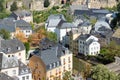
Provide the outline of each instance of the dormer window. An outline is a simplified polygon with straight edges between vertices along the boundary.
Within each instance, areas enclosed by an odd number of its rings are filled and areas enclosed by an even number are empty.
[[[7,52],[10,52],[10,48],[7,48]]]
[[[17,50],[20,50],[20,47],[18,45]]]
[[[54,67],[56,67],[56,64],[54,62]]]
[[[59,60],[57,63],[57,66],[59,66]]]
[[[49,64],[49,69],[53,68],[52,67],[52,64]]]

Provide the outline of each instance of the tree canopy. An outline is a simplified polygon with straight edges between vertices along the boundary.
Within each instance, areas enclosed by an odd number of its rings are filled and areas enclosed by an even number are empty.
[[[0,36],[4,39],[10,39],[10,32],[4,29],[0,29]]]
[[[10,11],[16,11],[18,9],[17,4],[17,2],[15,0],[11,6]]]
[[[93,68],[91,74],[91,78],[94,80],[118,80],[118,76],[114,73],[109,71],[104,65],[98,64],[100,65],[98,65],[94,67]]]

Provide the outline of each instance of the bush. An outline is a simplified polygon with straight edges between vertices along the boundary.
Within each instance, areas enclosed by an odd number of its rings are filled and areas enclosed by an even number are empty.
[[[48,7],[50,4],[49,0],[45,0],[44,3],[44,7]]]

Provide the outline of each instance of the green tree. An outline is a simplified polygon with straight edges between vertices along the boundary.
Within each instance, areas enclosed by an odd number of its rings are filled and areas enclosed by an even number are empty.
[[[51,32],[47,32],[47,38],[51,40],[56,42],[57,41],[57,37],[56,33]]]
[[[0,29],[0,37],[1,35],[3,39],[10,39],[10,32],[4,29]]]
[[[72,77],[71,72],[70,71],[66,71],[63,76],[63,80],[74,80]]]
[[[10,11],[16,11],[18,9],[17,4],[17,2],[15,0],[11,6]]]
[[[24,45],[26,50],[26,54],[27,56],[29,49],[30,51],[30,44],[31,43],[28,42],[24,43]]]
[[[5,10],[4,5],[4,0],[0,0],[0,12],[4,11]]]
[[[49,0],[45,0],[44,3],[44,7],[48,7],[50,4]]]
[[[111,72],[103,65],[100,64],[94,67],[93,68],[91,74],[92,79],[95,80],[117,80],[118,78],[116,74],[112,72]]]

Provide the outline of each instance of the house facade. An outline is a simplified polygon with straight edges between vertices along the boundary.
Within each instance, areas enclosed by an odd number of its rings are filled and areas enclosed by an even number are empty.
[[[98,38],[95,37],[91,35],[87,34],[83,35],[82,34],[79,38],[79,44],[78,42],[79,47],[78,45],[79,49],[79,54],[88,55],[96,55],[100,53],[100,45],[98,41]]]
[[[58,14],[54,15],[50,15],[46,21],[45,24],[45,28],[48,30],[46,31],[56,32],[56,28],[60,22],[62,22],[66,21],[65,17],[61,14]]]
[[[30,59],[29,63],[29,67],[31,68],[33,76],[34,76],[33,79],[36,80],[41,79],[39,80],[43,79],[50,80],[62,79],[63,75],[65,71],[70,71],[72,75],[72,67],[73,69],[72,62],[73,64],[72,59],[72,52],[71,52],[67,49],[61,45],[60,44],[56,44],[58,45],[51,43],[53,42],[47,42],[47,46],[45,41],[43,44],[41,42],[41,46],[39,51],[37,53],[36,51],[32,53],[32,57]],[[37,74],[38,73],[40,74]]]
[[[12,78],[14,80],[32,80],[32,75],[30,70],[25,64],[20,61],[15,57],[14,56],[10,57],[8,57],[5,53],[1,52],[0,55],[1,58],[0,63],[1,63],[0,67],[1,65],[0,70],[0,74],[3,74],[10,77],[11,78],[7,79],[6,80],[8,80]],[[2,80],[5,80],[4,78],[6,77],[4,76]]]

